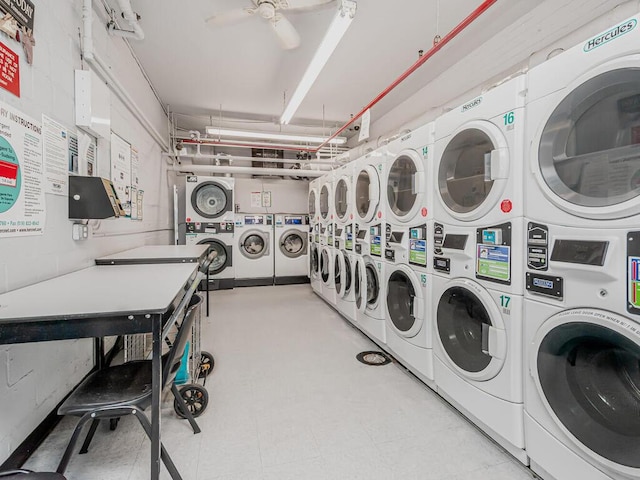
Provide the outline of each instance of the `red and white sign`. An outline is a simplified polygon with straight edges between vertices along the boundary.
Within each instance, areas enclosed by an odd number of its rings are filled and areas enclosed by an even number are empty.
[[[20,98],[20,86],[19,63],[19,56],[5,45],[0,42],[0,86]]]
[[[17,183],[17,177],[18,173],[19,165],[0,160],[0,185],[3,185],[11,187],[16,187]]]

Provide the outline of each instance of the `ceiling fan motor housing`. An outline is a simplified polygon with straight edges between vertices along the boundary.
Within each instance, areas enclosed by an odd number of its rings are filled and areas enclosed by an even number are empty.
[[[263,18],[268,19],[272,19],[275,15],[276,11],[276,7],[274,3],[268,0],[263,0],[265,1],[258,2],[258,6],[257,10],[259,15]]]

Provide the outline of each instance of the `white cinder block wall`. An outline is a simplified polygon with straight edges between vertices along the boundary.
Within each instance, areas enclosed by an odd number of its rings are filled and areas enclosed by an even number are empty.
[[[67,218],[67,197],[46,195],[46,226],[44,235],[0,239],[0,293],[90,266],[95,257],[146,244],[169,243],[173,239],[170,186],[174,181],[173,176],[168,176],[159,146],[115,95],[111,94],[111,130],[139,149],[141,187],[144,191],[144,221],[138,222],[125,219],[103,220],[93,228],[91,238],[83,243],[71,240],[71,223]],[[0,462],[4,461],[10,454],[88,371],[93,364],[92,340],[80,340],[8,346],[0,346]],[[34,65],[26,64],[21,44],[0,33],[0,41],[20,55],[21,99],[1,89],[0,100],[16,108],[40,122],[42,113],[52,117],[69,128],[74,127],[74,69],[89,68],[81,63],[79,33],[82,29],[81,0],[36,1]],[[93,31],[96,52],[110,65],[116,77],[163,136],[167,133],[167,118],[124,42],[107,34],[102,20],[94,12]],[[101,176],[109,176],[109,142],[100,141],[97,170]],[[33,301],[46,302],[46,298],[38,298]]]

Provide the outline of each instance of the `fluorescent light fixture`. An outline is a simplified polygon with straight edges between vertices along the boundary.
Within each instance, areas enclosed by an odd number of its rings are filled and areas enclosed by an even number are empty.
[[[338,11],[306,70],[302,78],[284,111],[280,120],[280,124],[288,124],[320,73],[350,25],[355,15],[356,9],[356,2],[352,0],[339,0],[339,4]]]
[[[226,129],[215,127],[206,127],[206,133],[215,137],[224,137],[273,140],[279,141],[300,142],[321,144],[325,142],[326,137],[304,135],[286,134],[266,132],[256,132],[236,130]],[[333,145],[341,145],[346,143],[346,137],[337,137],[330,140],[329,143]]]

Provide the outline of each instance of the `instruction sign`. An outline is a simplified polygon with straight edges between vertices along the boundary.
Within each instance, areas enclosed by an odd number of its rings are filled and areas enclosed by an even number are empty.
[[[74,171],[72,169],[69,145],[69,133],[68,129],[58,122],[46,115],[42,115],[42,127],[43,159],[45,171],[45,192],[57,195],[68,196],[68,171]],[[68,169],[67,162],[70,162]],[[73,173],[78,173],[77,170]]]
[[[410,239],[409,263],[422,266],[426,266],[427,264],[426,240],[414,239]]]
[[[477,251],[476,274],[482,277],[503,281],[510,281],[510,246],[505,246],[485,244],[477,244]]]
[[[19,56],[0,41],[0,87],[1,87],[20,98],[20,83],[19,60]]]
[[[38,235],[43,233],[45,217],[44,171],[42,156],[42,129],[39,123],[5,104],[0,104],[0,237]]]
[[[131,217],[131,145],[113,132],[111,135],[111,179],[117,194],[123,207],[126,216]]]

